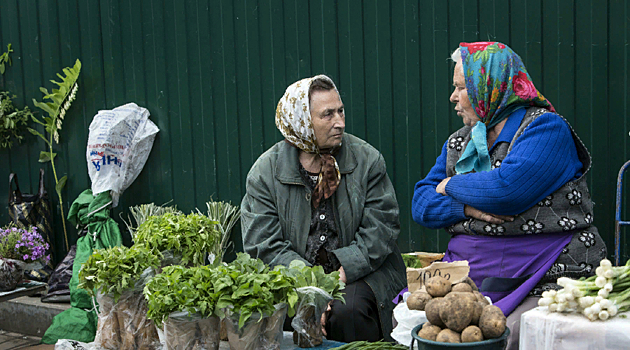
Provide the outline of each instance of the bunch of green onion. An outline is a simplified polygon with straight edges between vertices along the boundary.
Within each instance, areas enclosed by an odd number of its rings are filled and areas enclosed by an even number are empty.
[[[577,280],[565,277],[558,278],[557,284],[564,288],[558,291],[552,290],[543,292],[542,297],[538,302],[538,306],[547,306],[550,312],[577,312],[582,314],[592,321],[599,320],[605,320],[622,312],[630,310],[630,260],[627,261],[625,266],[614,267],[608,259],[603,259],[595,271],[597,275]]]

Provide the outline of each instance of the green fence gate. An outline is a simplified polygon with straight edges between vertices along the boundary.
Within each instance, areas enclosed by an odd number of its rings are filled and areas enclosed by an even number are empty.
[[[143,173],[123,195],[114,216],[127,215],[129,206],[147,202],[164,203],[169,201],[188,212],[211,198],[240,203],[247,171],[261,153],[282,138],[274,124],[275,105],[287,86],[300,78],[322,73],[330,75],[339,87],[347,112],[347,131],[367,140],[384,154],[400,205],[402,230],[398,242],[403,251],[444,251],[449,237],[444,231],[425,229],[411,220],[410,205],[414,184],[427,174],[448,135],[462,125],[448,100],[452,86],[452,65],[447,59],[460,41],[500,41],[510,45],[523,59],[537,87],[571,123],[589,148],[594,160],[589,182],[595,204],[595,222],[613,254],[615,180],[619,167],[629,158],[628,145],[628,48],[630,8],[628,1],[500,0],[363,0],[286,0],[157,0],[153,1],[107,0],[3,0],[0,4],[0,49],[11,43],[13,64],[0,79],[0,88],[17,95],[16,104],[33,108],[31,98],[41,99],[40,86],[52,87],[48,80],[79,57],[83,64],[78,97],[64,122],[58,160],[58,171],[69,176],[63,203],[65,210],[79,193],[90,186],[85,155],[89,124],[97,111],[132,102],[149,109],[151,118],[161,129]],[[39,167],[46,168],[48,191],[60,215],[49,165],[37,163],[45,144],[29,134],[22,144],[0,151],[0,175],[6,180],[11,170],[19,174],[23,191],[35,191]],[[57,254],[65,253],[59,217],[55,221]],[[5,201],[0,212],[0,226],[9,222]],[[237,249],[241,247],[238,229],[234,233]],[[7,198],[6,187],[0,187],[0,198]],[[623,247],[622,260],[628,259],[628,249]],[[76,239],[75,229],[69,228],[72,242]]]

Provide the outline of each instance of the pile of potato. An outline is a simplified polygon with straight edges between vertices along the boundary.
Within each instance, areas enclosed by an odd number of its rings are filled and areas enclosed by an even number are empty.
[[[475,342],[499,337],[504,333],[506,326],[506,318],[501,310],[497,307],[489,304],[486,298],[479,292],[477,287],[469,277],[465,281],[451,285],[451,281],[436,275],[425,282],[426,292],[418,291],[413,292],[407,299],[407,305],[410,310],[421,310],[426,312],[427,321],[417,335],[421,338],[434,341],[450,343]]]

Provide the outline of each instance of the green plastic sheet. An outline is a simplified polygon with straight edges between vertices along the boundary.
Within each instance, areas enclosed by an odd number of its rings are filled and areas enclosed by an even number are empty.
[[[79,284],[78,275],[83,263],[87,261],[93,250],[122,245],[122,237],[117,224],[110,216],[110,209],[112,200],[108,191],[93,196],[92,191],[88,189],[81,193],[73,203],[68,214],[68,221],[75,226],[87,226],[88,233],[77,240],[77,251],[73,266],[73,274],[69,284],[72,307],[56,316],[42,339],[43,344],[54,344],[60,339],[70,339],[88,343],[93,341],[96,333],[97,323],[96,304],[85,290],[76,288]]]

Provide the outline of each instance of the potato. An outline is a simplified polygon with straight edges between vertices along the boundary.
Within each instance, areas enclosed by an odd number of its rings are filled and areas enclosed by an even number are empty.
[[[434,298],[428,302],[425,308],[426,316],[428,321],[433,325],[439,326],[440,328],[446,327],[440,317],[439,312],[440,308],[441,308],[445,298],[440,297],[438,298]]]
[[[428,294],[435,298],[436,297],[443,297],[451,291],[451,282],[448,280],[440,276],[435,276],[430,278],[425,282],[425,286]]]
[[[444,298],[449,300],[454,299],[466,299],[470,301],[471,302],[477,302],[477,299],[473,293],[457,292],[449,292]]]
[[[451,297],[449,298],[444,298],[444,302],[439,309],[439,316],[443,323],[450,329],[456,332],[461,332],[469,325],[473,316],[474,308],[474,304],[471,299],[464,297],[456,298],[458,297]],[[464,295],[468,293],[460,293]]]
[[[482,313],[485,304],[482,303],[478,301],[477,300],[474,304],[473,311],[473,315],[470,324],[473,325],[479,325],[479,319]]]
[[[489,301],[481,293],[477,291],[473,291],[473,293],[476,297],[478,301],[483,303],[485,305],[490,305]]]
[[[429,293],[418,291],[414,291],[407,299],[407,305],[410,310],[419,310],[424,311],[425,309],[426,303],[432,299],[431,295],[427,294]]]
[[[461,282],[468,284],[471,288],[473,292],[479,290],[477,286],[473,280],[469,277],[465,277],[467,278],[463,281]]]
[[[458,283],[454,285],[453,286],[451,292],[463,292],[472,293],[472,288],[469,284],[462,282],[463,283]]]
[[[488,339],[493,338],[497,338],[501,336],[504,332],[506,327],[506,318],[501,309],[496,306],[492,305],[486,305],[483,309],[482,313],[479,319],[479,327],[482,331],[484,338]]]
[[[461,338],[460,333],[454,331],[450,329],[444,329],[437,335],[436,340],[436,341],[440,342],[451,343],[461,343]]]
[[[437,335],[443,330],[439,327],[434,325],[430,325],[426,327],[423,325],[422,329],[418,332],[418,336],[421,338],[429,340],[436,341],[436,339]]]
[[[472,325],[464,329],[461,334],[461,341],[464,342],[476,342],[484,340],[482,332],[480,328],[476,326]]]
[[[431,323],[427,321],[428,322],[423,323],[421,330],[422,329],[426,328],[432,325]]]

